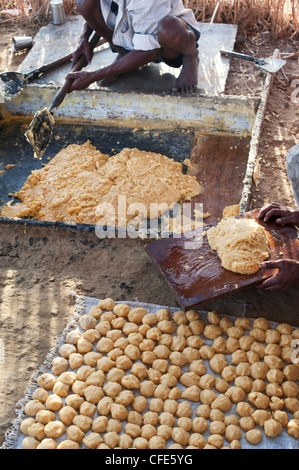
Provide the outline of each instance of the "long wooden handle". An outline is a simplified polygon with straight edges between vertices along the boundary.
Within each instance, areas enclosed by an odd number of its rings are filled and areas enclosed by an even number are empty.
[[[44,65],[32,71],[28,72],[25,76],[27,80],[37,79],[40,75],[48,72],[72,60],[73,56],[74,53],[72,52],[54,61]],[[96,45],[95,47],[97,47],[106,43],[108,41],[105,39],[101,39]]]
[[[69,91],[73,82],[73,79],[65,79],[65,82],[56,95],[50,108],[51,113],[54,114],[59,105],[61,104],[66,95]],[[81,56],[80,56],[77,62],[71,71],[74,72],[79,71],[85,66],[86,62],[85,56],[83,55]],[[91,51],[96,47],[100,39],[100,35],[96,34],[95,32],[92,38],[89,42],[90,47]]]

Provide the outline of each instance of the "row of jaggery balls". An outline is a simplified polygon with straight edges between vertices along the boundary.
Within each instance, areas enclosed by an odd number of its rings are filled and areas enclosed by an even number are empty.
[[[74,330],[67,335],[65,344],[59,349],[60,357],[53,359],[52,370],[58,378],[45,373],[38,380],[40,388],[35,391],[33,398],[25,407],[25,413],[38,419],[21,423],[21,430],[30,436],[23,441],[23,446],[30,445],[30,440],[35,439],[31,444],[37,448],[56,444],[49,440],[62,436],[67,425],[67,440],[57,446],[78,445],[81,441],[87,446],[94,446],[102,437],[95,432],[93,416],[97,405],[97,412],[103,417],[107,409],[112,415],[112,422],[128,420],[129,432],[123,434],[133,446],[145,446],[144,438],[149,446],[165,446],[165,437],[171,438],[179,445],[223,447],[224,418],[211,426],[208,443],[199,432],[178,426],[162,422],[164,437],[157,435],[138,436],[140,425],[132,422],[132,414],[144,411],[149,398],[153,396],[152,405],[158,400],[163,403],[169,400],[180,406],[177,400],[183,398],[192,401],[197,401],[220,412],[228,411],[234,403],[238,403],[238,413],[247,392],[250,401],[257,408],[256,412],[265,412],[269,406],[274,416],[267,414],[263,425],[267,436],[279,435],[281,426],[287,426],[290,434],[298,438],[297,395],[298,366],[291,364],[284,367],[280,356],[282,349],[290,347],[291,340],[298,337],[298,331],[284,324],[273,330],[266,319],[261,318],[254,320],[252,329],[248,318],[239,318],[234,323],[227,318],[220,318],[216,312],[209,312],[207,325],[195,310],[174,312],[171,322],[169,310],[163,309],[154,314],[140,308],[131,309],[125,304],[115,304],[112,299],[106,299],[90,310],[89,314],[81,316],[80,325],[84,333]],[[256,444],[260,439],[260,431],[249,427],[256,423],[253,408],[250,415],[241,416],[240,423],[246,431],[246,439]],[[99,446],[109,445],[104,441],[111,438],[110,446],[124,446],[125,437],[110,435],[109,426]],[[287,414],[281,415],[283,406],[294,413],[294,420],[286,422]],[[228,438],[236,423],[229,423],[224,434],[231,442],[239,440]],[[208,359],[211,370],[222,377],[208,374],[203,359]],[[59,411],[59,421],[52,419],[54,413]],[[290,361],[290,351],[285,352],[285,361]],[[189,363],[188,372],[183,373],[181,368]],[[137,388],[141,395],[137,397],[131,392]],[[178,381],[186,388],[182,391],[176,385]],[[227,362],[226,356],[231,353],[231,366]],[[214,342],[209,346],[201,336]],[[181,420],[192,420],[187,416],[178,416]],[[136,407],[128,413],[127,405]],[[78,372],[66,372],[69,367]],[[52,394],[46,397],[47,390],[52,390]],[[65,397],[66,407],[61,399]],[[222,395],[217,395],[213,387]],[[232,380],[236,385],[230,387]],[[84,434],[91,429],[91,434]],[[239,435],[239,428],[235,435]]]

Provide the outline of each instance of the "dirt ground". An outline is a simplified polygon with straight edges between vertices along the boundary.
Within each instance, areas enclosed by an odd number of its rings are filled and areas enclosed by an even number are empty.
[[[175,306],[175,299],[145,253],[143,242],[131,240],[117,240],[112,244],[107,240],[99,240],[94,233],[79,232],[70,230],[47,229],[19,226],[1,225],[0,242],[0,339],[5,351],[0,361],[0,445],[15,416],[14,410],[17,402],[23,397],[33,372],[44,360],[49,348],[54,346],[56,338],[63,330],[74,309],[71,292],[99,298],[111,297],[117,300],[136,300],[164,305]],[[298,58],[288,59],[286,67],[275,78],[264,123],[260,149],[261,180],[253,192],[252,210],[275,200],[290,206],[294,205],[292,191],[286,174],[285,155],[292,146],[299,143],[299,94],[296,90],[299,86]],[[299,302],[296,288],[286,292],[265,293],[254,289],[249,289],[236,296],[231,296],[206,306],[206,310],[214,309],[223,314],[229,313],[254,317],[263,316],[278,321],[287,321],[299,327]],[[244,61],[233,60],[225,93],[253,96],[259,96],[262,90],[264,77],[256,67]],[[24,53],[15,55],[12,51],[12,36],[26,34],[34,36],[40,25],[23,22],[0,23],[0,71],[15,70],[24,58]],[[239,34],[236,49],[247,54],[268,57],[277,47],[283,53],[295,53],[299,44],[294,41],[283,41],[273,44],[266,34],[249,39]]]

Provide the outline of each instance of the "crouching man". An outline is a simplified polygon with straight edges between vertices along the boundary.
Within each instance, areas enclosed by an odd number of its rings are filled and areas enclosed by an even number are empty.
[[[183,67],[172,91],[184,93],[196,92],[197,84],[199,59],[198,58],[197,42],[200,36],[199,25],[192,11],[184,8],[182,0],[81,0],[77,0],[77,7],[86,21],[73,58],[73,66],[80,55],[84,54],[88,64],[92,59],[92,52],[89,47],[88,41],[93,31],[97,32],[100,36],[108,41],[113,51],[118,53],[117,58],[112,64],[99,70],[91,72],[72,72],[66,77],[74,80],[70,91],[86,89],[89,85],[95,82],[100,82],[103,86],[123,74],[137,69],[152,62],[164,62],[169,66],[177,68]]]

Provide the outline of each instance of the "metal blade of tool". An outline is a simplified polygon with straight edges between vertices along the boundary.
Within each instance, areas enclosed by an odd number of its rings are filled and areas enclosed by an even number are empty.
[[[34,157],[41,159],[51,140],[54,127],[55,124],[54,115],[57,109],[69,91],[73,80],[65,79],[65,82],[56,95],[50,107],[47,107],[36,113],[28,129],[25,134],[26,139],[31,145],[34,151]],[[85,56],[81,56],[71,71],[80,71],[86,64]],[[89,43],[91,51],[95,48],[101,37],[96,33],[94,33]]]
[[[261,270],[252,275],[242,275],[223,269],[217,253],[210,248],[207,237],[203,237],[202,246],[195,245],[194,249],[186,248],[186,244],[191,242],[190,234],[183,235],[179,238],[173,238],[156,241],[147,245],[145,249],[173,293],[180,306],[184,309],[189,309],[238,292],[242,289],[250,287],[258,284],[272,275],[274,271],[266,270]],[[266,224],[258,218],[259,209],[239,216],[256,220],[261,225],[265,227],[268,233],[271,260],[282,259],[294,259],[299,261],[299,241],[297,237],[297,229],[293,225],[281,226],[272,221]],[[203,230],[207,230],[213,225],[207,225]]]
[[[225,56],[227,57],[231,57],[238,58],[243,60],[247,60],[253,62],[260,68],[267,72],[272,74],[277,72],[286,64],[286,60],[267,58],[257,58],[247,55],[231,51],[221,50],[220,53]]]

